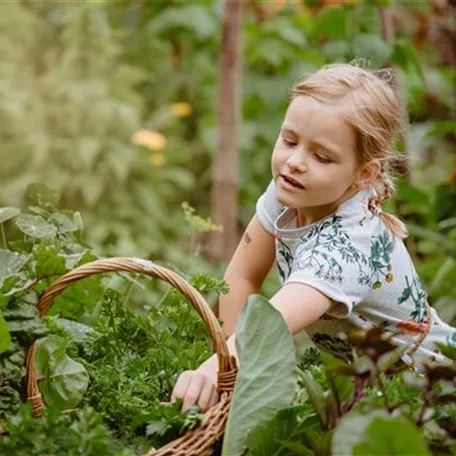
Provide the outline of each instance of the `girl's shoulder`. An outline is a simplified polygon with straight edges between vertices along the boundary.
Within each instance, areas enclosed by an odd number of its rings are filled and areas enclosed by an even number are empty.
[[[257,201],[256,206],[256,214],[260,222],[265,229],[272,234],[275,232],[275,223],[279,215],[286,209],[285,206],[278,201],[277,194],[274,181],[272,179],[267,188]]]

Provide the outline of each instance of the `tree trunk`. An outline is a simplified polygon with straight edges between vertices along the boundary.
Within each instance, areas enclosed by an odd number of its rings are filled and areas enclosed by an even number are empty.
[[[238,197],[239,155],[238,149],[239,143],[240,107],[240,76],[241,72],[240,43],[242,8],[244,0],[225,0],[223,16],[221,51],[219,63],[218,120],[218,140],[216,157],[213,165],[212,184],[212,218],[215,223],[223,225],[224,231],[222,235],[218,234],[213,234],[209,256],[213,260],[228,260],[233,253],[237,243]]]
[[[400,113],[401,125],[400,125],[404,151],[405,161],[405,165],[400,165],[394,171],[405,176],[410,182],[412,179],[412,172],[410,164],[410,160],[412,153],[411,147],[410,132],[407,111],[407,100],[401,75],[399,70],[391,62],[387,65],[393,70],[393,86],[400,104],[401,114]],[[387,8],[380,6],[379,8],[380,20],[382,28],[382,36],[383,40],[393,45],[395,34],[393,19],[393,4],[391,7]]]

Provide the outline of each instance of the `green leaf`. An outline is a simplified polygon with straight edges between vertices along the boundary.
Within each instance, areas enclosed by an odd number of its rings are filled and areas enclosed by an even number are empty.
[[[80,342],[84,340],[88,334],[97,334],[92,327],[75,321],[64,318],[57,318],[55,323],[62,325],[64,329],[75,341]]]
[[[387,7],[392,6],[393,4],[393,0],[377,0],[377,3],[382,6]]]
[[[325,403],[326,401],[326,397],[324,392],[322,388],[309,372],[303,372],[301,378],[307,390],[310,399],[317,413],[320,418],[323,425],[326,425],[328,420]]]
[[[399,347],[392,351],[385,353],[378,358],[377,363],[378,368],[383,372],[394,366],[401,358],[402,356],[409,347],[406,345],[404,345]]]
[[[456,120],[446,120],[442,121],[439,121],[434,123],[434,124],[426,134],[427,137],[433,137],[431,136],[437,137],[444,136],[449,134],[453,134],[456,130]]]
[[[63,274],[67,271],[65,263],[65,258],[57,253],[54,247],[50,246],[47,247],[41,244],[40,244],[34,249],[35,259],[35,274],[37,278],[39,278],[52,275]]]
[[[448,257],[443,260],[441,265],[435,273],[434,277],[429,287],[429,294],[435,293],[442,289],[446,283],[450,283],[453,277],[456,277],[456,261],[453,257]]]
[[[436,343],[437,346],[444,355],[450,359],[456,361],[456,347],[440,343]]]
[[[17,275],[20,270],[26,262],[28,258],[28,256],[2,249],[0,249],[0,288],[2,287],[6,279],[13,276]]]
[[[326,375],[336,390],[338,395],[339,401],[351,401],[354,393],[354,382],[352,378],[342,373],[345,369],[348,371],[354,370],[353,366],[349,365],[329,354],[322,351],[320,355],[326,369]]]
[[[17,216],[21,213],[21,210],[17,208],[13,207],[2,207],[4,208],[0,208],[0,223],[3,223]]]
[[[74,232],[78,230],[79,228],[78,224],[74,220],[73,214],[68,214],[61,212],[57,212],[50,220],[57,226],[59,233],[65,233]]]
[[[347,18],[349,13],[346,8],[338,7],[334,7],[330,8],[322,8],[318,14],[312,31],[315,33],[316,37],[326,37],[336,39],[346,38],[347,32]]]
[[[426,83],[425,77],[421,63],[419,58],[416,52],[415,48],[409,40],[403,39],[398,39],[393,46],[393,50],[391,56],[391,60],[395,63],[401,68],[406,71],[411,67],[418,75],[423,83]]]
[[[52,335],[39,340],[37,344],[35,359],[39,388],[47,405],[61,409],[70,408],[74,408],[81,400],[88,387],[89,377],[83,365],[71,359],[66,353],[66,340],[58,336]]]
[[[146,435],[148,436],[157,435],[161,436],[165,434],[165,433],[171,426],[170,424],[163,421],[157,421],[150,421],[146,428]]]
[[[297,442],[289,441],[280,441],[283,447],[293,452],[293,455],[310,456],[314,456],[315,454],[313,451],[301,444]]]
[[[353,52],[358,57],[373,59],[375,66],[382,67],[389,59],[392,53],[392,49],[390,44],[380,38],[379,36],[371,34],[362,34],[356,36],[353,41]]]
[[[308,411],[308,405],[297,405],[283,408],[278,411],[273,418],[259,425],[249,434],[247,443],[248,449],[248,454],[252,456],[268,456],[272,454],[278,454],[282,445],[282,441],[287,441],[296,438],[304,429],[301,422],[298,420],[298,416]],[[307,430],[307,425],[304,430]]]
[[[8,326],[1,312],[0,313],[0,353],[6,352],[5,351],[9,348],[11,341],[10,335],[9,333]]]
[[[222,455],[237,456],[243,454],[249,433],[260,423],[270,419],[274,416],[278,408],[289,405],[293,398],[297,381],[296,354],[292,336],[281,314],[264,298],[258,295],[250,295],[246,305],[241,314],[236,329],[236,345],[240,363],[240,368],[235,386],[233,400],[228,418],[223,446]]]
[[[89,250],[84,250],[84,251],[77,253],[61,255],[64,259],[66,268],[70,270],[85,263],[96,260],[98,258]]]
[[[217,25],[215,18],[209,14],[209,10],[202,5],[190,4],[178,9],[174,8],[166,9],[152,21],[150,22],[149,31],[153,36],[166,32],[174,34],[184,30],[192,32],[200,39],[208,39],[216,33]]]
[[[321,51],[327,58],[331,60],[335,60],[341,57],[349,55],[351,50],[349,42],[345,40],[331,40],[326,43],[322,46]]]
[[[59,200],[59,196],[58,192],[48,187],[47,185],[39,183],[33,183],[27,187],[26,191],[25,196],[26,201],[29,206],[49,207],[54,208],[57,204]]]
[[[20,231],[29,236],[33,238],[49,238],[54,236],[57,232],[56,227],[51,224],[47,223],[45,219],[40,216],[36,215],[25,214],[21,214],[16,220],[16,224]]]
[[[422,374],[418,374],[414,372],[404,372],[403,375],[403,379],[405,384],[413,388],[420,390],[420,391],[425,389],[428,385],[428,381],[426,377]]]
[[[371,456],[382,456],[386,455],[393,456],[425,456],[430,454],[421,432],[414,424],[401,418],[394,418],[390,417],[374,417],[368,424],[361,442],[354,447],[353,455],[360,456],[370,455]]]
[[[354,410],[343,417],[334,432],[331,447],[333,456],[344,456],[353,455],[354,447],[359,444],[362,440],[366,429],[372,420],[378,417],[389,417],[388,413],[384,410],[372,410],[366,414],[362,414]]]

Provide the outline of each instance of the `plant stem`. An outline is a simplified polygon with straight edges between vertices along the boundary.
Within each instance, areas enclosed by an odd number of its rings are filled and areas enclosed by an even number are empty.
[[[193,228],[190,244],[190,251],[194,256],[195,252],[196,236],[196,230]]]
[[[6,250],[7,248],[7,244],[6,237],[4,229],[4,227],[3,223],[0,223],[1,230],[2,236],[3,245]]]
[[[339,419],[342,415],[342,410],[341,403],[338,390],[337,389],[336,385],[332,376],[328,376],[329,385],[331,389],[335,399],[338,417]]]
[[[172,289],[171,285],[165,292],[160,299],[156,307],[160,307],[161,305],[165,300],[168,296]]]
[[[59,276],[62,274],[49,274],[51,275],[46,275],[42,277],[38,278],[31,284],[25,288],[25,290],[29,290],[42,281],[49,278]]]
[[[417,419],[416,423],[418,427],[422,427],[424,423],[424,415],[429,405],[429,398],[430,390],[428,389],[424,392],[423,399],[423,404]]]
[[[133,289],[134,283],[135,282],[130,282],[127,286],[125,291],[125,295],[124,302],[126,302],[126,304],[129,300]]]
[[[381,376],[381,373],[378,373],[377,380],[378,385],[382,393],[386,409],[390,412],[392,411],[392,409],[389,403],[388,396],[387,397],[385,386],[383,380]]]

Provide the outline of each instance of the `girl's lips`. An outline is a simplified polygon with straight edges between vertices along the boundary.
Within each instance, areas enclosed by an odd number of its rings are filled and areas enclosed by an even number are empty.
[[[280,175],[280,183],[283,188],[294,191],[305,190],[305,187],[300,184],[298,185],[297,185],[293,182],[298,182],[296,181],[291,179],[284,175]]]

